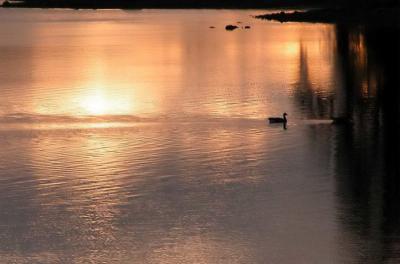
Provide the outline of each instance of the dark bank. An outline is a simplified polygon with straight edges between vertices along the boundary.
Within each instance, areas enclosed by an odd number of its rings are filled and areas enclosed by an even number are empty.
[[[281,22],[311,22],[334,23],[360,23],[373,25],[394,26],[400,26],[400,10],[399,6],[400,1],[396,0],[371,0],[369,1],[357,0],[353,1],[343,2],[339,1],[334,4],[328,4],[327,7],[322,7],[305,11],[284,12],[284,11],[276,13],[261,15],[257,16],[257,18],[271,20],[275,20]]]

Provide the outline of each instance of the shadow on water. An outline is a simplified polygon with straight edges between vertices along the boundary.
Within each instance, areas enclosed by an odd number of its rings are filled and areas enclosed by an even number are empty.
[[[336,25],[336,56],[334,64],[337,69],[336,77],[339,84],[332,95],[321,95],[315,92],[316,88],[310,80],[307,57],[307,50],[301,45],[299,55],[299,78],[294,96],[296,103],[303,107],[307,115],[313,118],[328,119],[333,116],[347,118],[354,122],[346,125],[331,125],[334,175],[336,179],[336,193],[338,208],[338,222],[344,231],[342,239],[347,248],[355,246],[360,263],[380,263],[400,258],[400,206],[398,202],[400,198],[400,128],[400,113],[399,70],[400,52],[399,30],[395,28],[383,28],[360,26]],[[358,242],[362,245],[353,245]]]
[[[330,110],[330,104],[328,104],[328,100],[333,98],[327,93],[321,93],[317,92],[318,88],[312,81],[310,75],[311,75],[309,67],[310,62],[308,60],[308,50],[306,46],[301,40],[299,50],[299,60],[298,79],[295,85],[294,97],[296,102],[299,107],[306,114],[307,118],[315,119],[321,119],[329,117],[327,114]]]
[[[400,191],[399,168],[399,101],[399,46],[398,29],[382,28],[350,28],[342,26],[337,26],[337,37],[338,51],[344,71],[348,74],[344,75],[345,92],[345,109],[344,114],[354,120],[353,126],[337,127],[335,132],[336,149],[335,153],[336,165],[336,176],[338,180],[337,195],[343,210],[342,223],[365,241],[363,256],[361,260],[367,264],[399,257],[400,229],[399,215],[400,209],[398,203]]]

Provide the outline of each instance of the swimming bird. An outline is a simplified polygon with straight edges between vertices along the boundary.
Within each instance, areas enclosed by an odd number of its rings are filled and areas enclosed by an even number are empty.
[[[287,123],[287,117],[286,119],[287,113],[283,113],[283,118],[279,117],[269,117],[268,119],[270,124],[271,123]]]

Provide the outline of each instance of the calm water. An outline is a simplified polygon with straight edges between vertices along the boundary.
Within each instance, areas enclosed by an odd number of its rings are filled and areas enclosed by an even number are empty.
[[[103,11],[42,10],[0,10],[0,263],[7,263],[339,263],[397,263],[400,259],[399,110],[399,43],[397,31],[328,25],[295,23],[283,24],[256,20],[251,17],[264,11],[185,10]],[[288,129],[265,123],[266,116],[279,116],[283,111],[289,114]],[[355,120],[351,126],[333,126],[329,121],[330,116],[349,116]],[[226,32],[224,26],[238,21],[252,28]]]

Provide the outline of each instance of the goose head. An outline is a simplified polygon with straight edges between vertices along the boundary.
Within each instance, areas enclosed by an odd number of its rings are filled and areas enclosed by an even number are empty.
[[[287,113],[285,113],[287,112],[283,113],[283,118],[284,122],[287,122],[287,117],[286,119]]]

